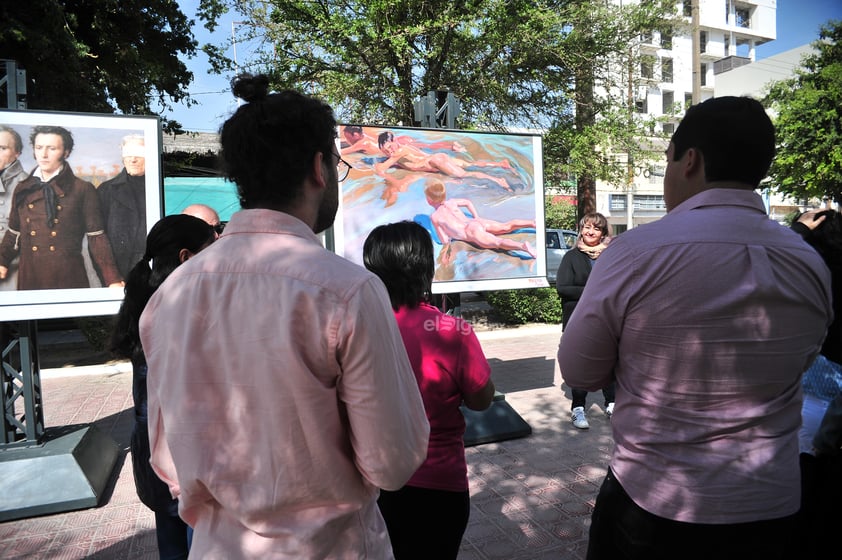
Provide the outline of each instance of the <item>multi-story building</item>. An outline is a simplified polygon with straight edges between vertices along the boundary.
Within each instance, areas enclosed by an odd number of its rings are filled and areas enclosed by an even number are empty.
[[[694,40],[691,0],[676,1],[676,14],[680,23],[662,31],[654,30],[641,37],[638,47],[639,68],[635,68],[633,87],[629,89],[633,96],[634,110],[643,118],[654,118],[659,137],[647,140],[657,149],[661,144],[665,150],[668,138],[681,118],[683,109],[693,101],[694,50],[700,54],[697,58],[700,78],[699,101],[714,97],[716,74],[755,61],[755,47],[776,38],[776,0],[698,0],[698,44]],[[612,184],[597,182],[596,209],[606,216],[615,234],[662,217],[666,211],[663,199],[663,178],[666,161],[661,157],[648,162],[635,162],[631,167],[627,184]],[[614,156],[623,163],[623,154]],[[612,0],[618,4],[630,0]]]

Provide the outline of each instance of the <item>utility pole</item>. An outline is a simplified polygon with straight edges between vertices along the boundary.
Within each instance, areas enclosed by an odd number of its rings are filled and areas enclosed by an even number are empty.
[[[693,79],[692,84],[692,104],[695,105],[701,102],[701,64],[700,41],[700,35],[699,0],[691,0],[692,40],[692,75]]]

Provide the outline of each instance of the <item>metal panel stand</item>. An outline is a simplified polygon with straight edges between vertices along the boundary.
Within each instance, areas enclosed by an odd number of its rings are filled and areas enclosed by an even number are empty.
[[[532,433],[531,427],[505,400],[505,394],[496,392],[493,402],[489,408],[483,411],[473,411],[462,405],[461,409],[466,421],[466,428],[463,438],[464,445],[468,447],[483,444],[525,437]]]
[[[91,425],[79,425],[45,429],[43,405],[37,347],[37,321],[21,322],[19,337],[4,341],[2,352],[3,436],[0,448],[0,520],[1,521],[97,506],[119,457],[119,447],[113,440]]]
[[[496,390],[494,398],[489,408],[483,411],[473,411],[462,405],[460,409],[465,419],[466,425],[463,441],[465,446],[471,446],[524,437],[532,433],[531,426],[505,401],[505,394]],[[442,294],[440,308],[445,313],[456,316],[461,316],[461,294]]]

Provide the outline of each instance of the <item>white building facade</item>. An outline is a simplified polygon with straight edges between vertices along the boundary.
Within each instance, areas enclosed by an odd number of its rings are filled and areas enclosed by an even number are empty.
[[[700,101],[714,97],[717,74],[754,62],[756,46],[776,39],[776,0],[698,0],[699,41],[695,44],[692,23],[691,0],[677,1],[675,9],[680,21],[671,31],[654,31],[641,37],[638,47],[640,62],[633,88],[635,110],[641,118],[655,119],[653,145],[665,149],[669,138],[682,115],[682,108],[689,105],[693,100],[694,50],[699,53]],[[597,182],[596,210],[606,216],[613,234],[661,218],[666,212],[663,199],[663,178],[666,161],[663,156],[650,162],[636,162],[632,167],[628,184],[619,185]],[[618,5],[630,0],[612,0]],[[622,162],[624,155],[614,156]]]

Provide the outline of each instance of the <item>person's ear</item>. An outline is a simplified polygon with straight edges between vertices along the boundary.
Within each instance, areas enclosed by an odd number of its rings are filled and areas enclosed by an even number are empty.
[[[312,171],[313,179],[320,188],[324,188],[327,183],[327,171],[325,167],[324,154],[321,152],[316,152],[313,159],[312,166]]]
[[[690,176],[700,171],[704,174],[704,159],[702,154],[698,149],[690,147],[685,154],[684,171],[685,176]]]
[[[183,248],[178,252],[179,262],[182,264],[194,255],[192,252],[185,248]]]

